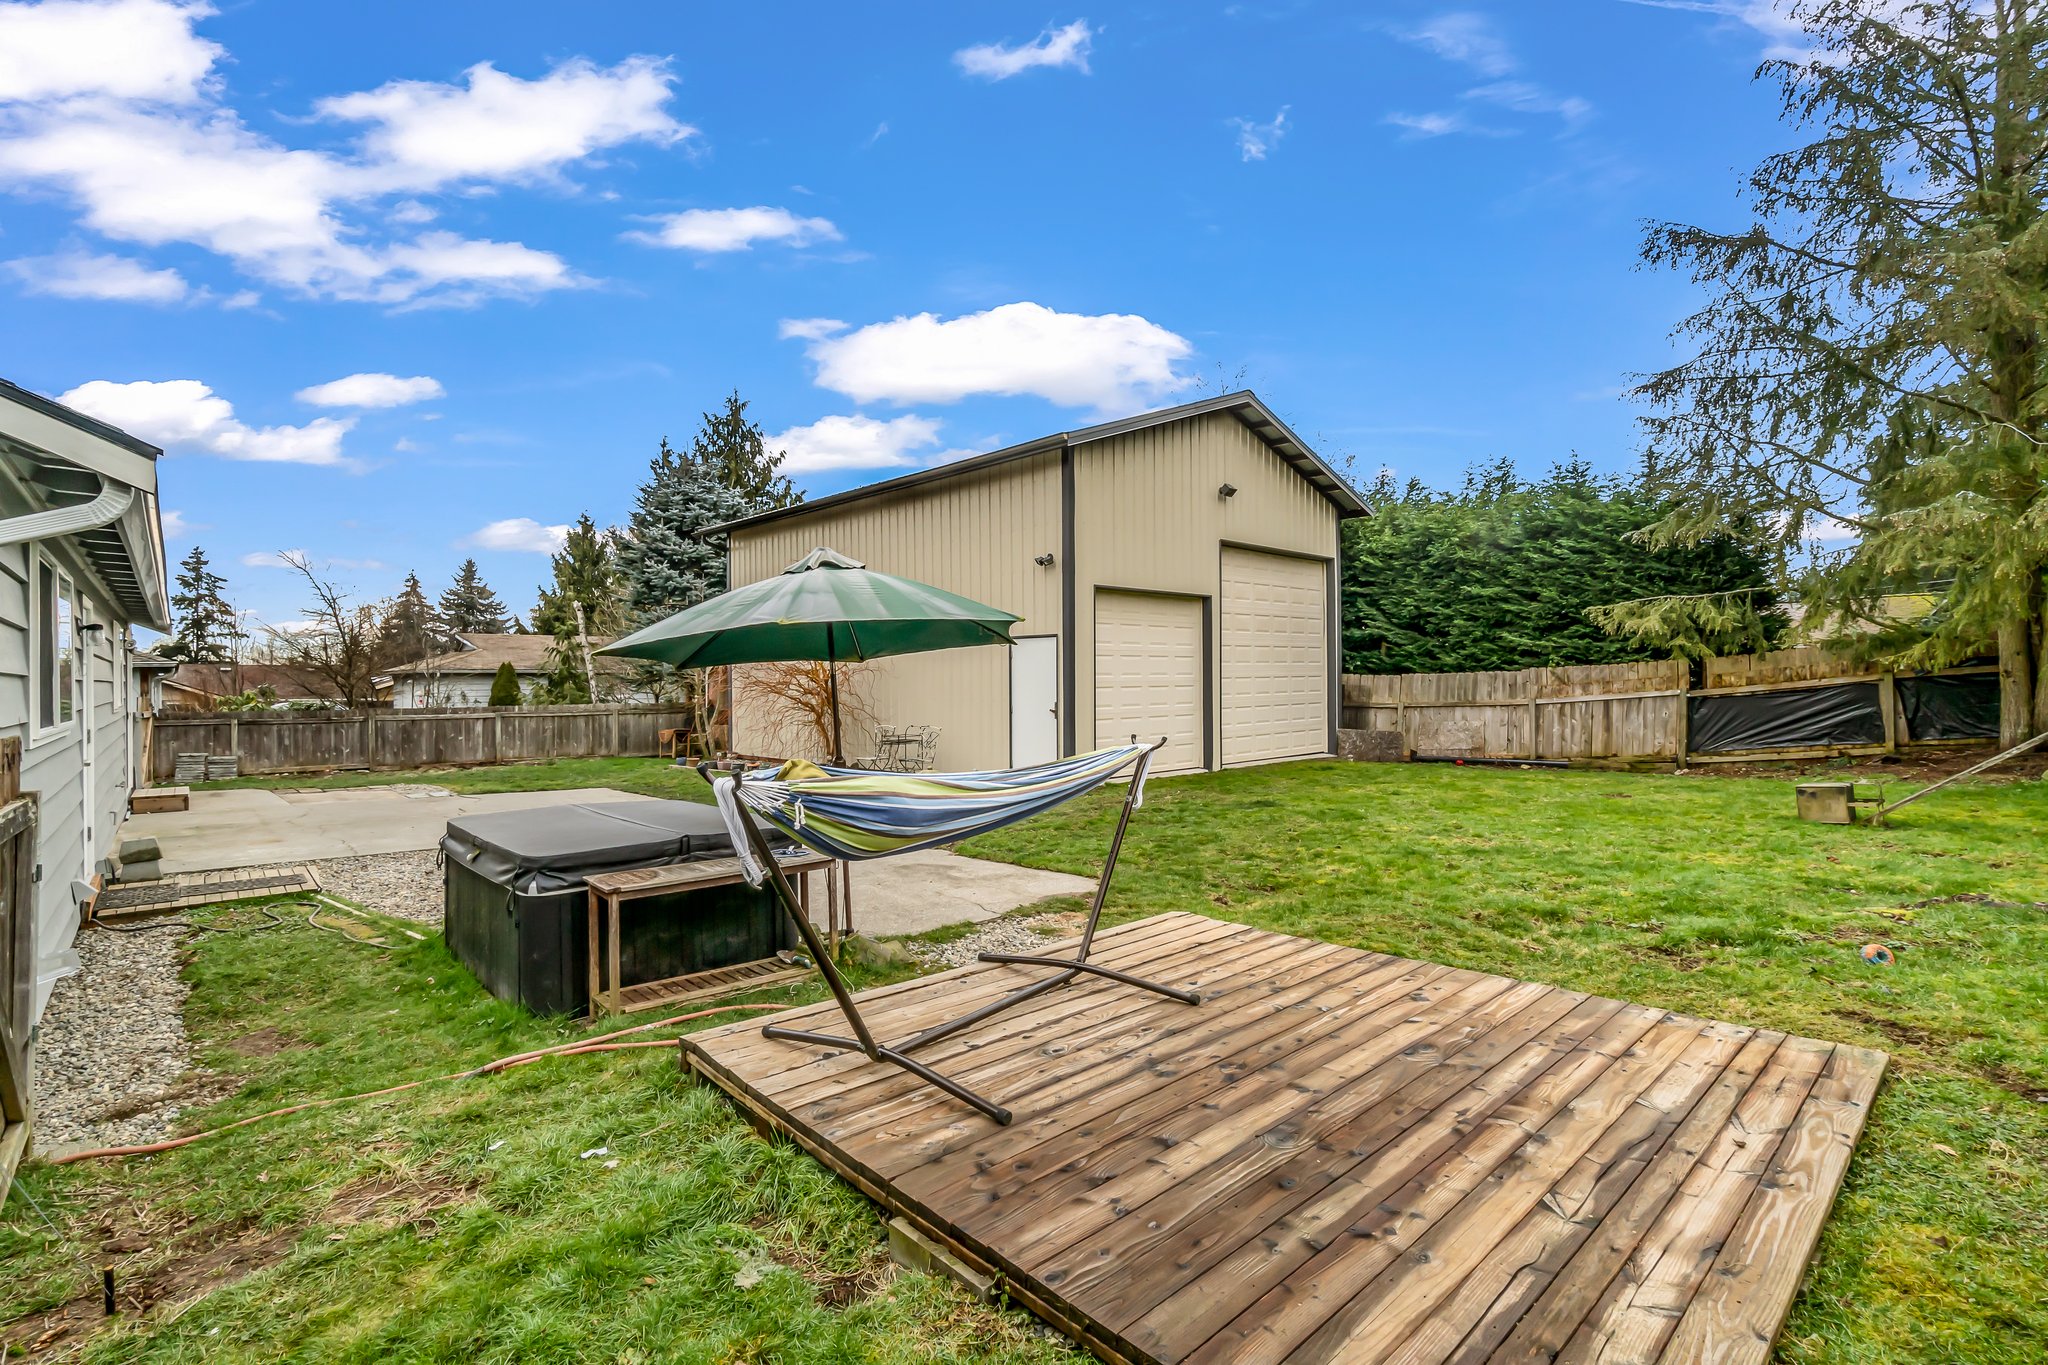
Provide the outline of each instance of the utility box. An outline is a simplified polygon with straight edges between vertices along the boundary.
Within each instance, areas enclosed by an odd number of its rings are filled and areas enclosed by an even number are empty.
[[[732,856],[730,838],[716,809],[699,803],[652,800],[559,806],[460,817],[449,823],[441,845],[444,862],[445,940],[452,953],[497,997],[542,1014],[582,1014],[589,1008],[590,914],[586,878],[593,874]],[[620,963],[624,980],[654,980],[759,960],[793,944],[794,934],[771,891],[739,884],[642,900],[621,928]]]
[[[1795,787],[1797,815],[1800,819],[1820,823],[1847,825],[1854,823],[1854,809],[1856,802],[1853,783],[1845,782],[1801,783]]]

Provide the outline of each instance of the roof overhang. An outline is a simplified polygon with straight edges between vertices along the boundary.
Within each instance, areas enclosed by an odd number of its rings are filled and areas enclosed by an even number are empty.
[[[156,495],[155,447],[43,397],[0,380],[0,475],[25,511],[0,521],[0,544],[32,540],[69,545],[127,623],[165,631],[171,629],[166,566]]]
[[[1245,390],[1040,438],[909,474],[704,528],[698,535],[727,533],[893,493],[968,474],[1051,451],[1073,448],[1132,432],[1215,413],[1227,413],[1237,418],[1339,510],[1340,519],[1369,515],[1371,510],[1359,495],[1251,391]]]

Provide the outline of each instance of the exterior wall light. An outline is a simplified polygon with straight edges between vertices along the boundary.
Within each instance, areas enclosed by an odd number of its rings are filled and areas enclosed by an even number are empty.
[[[1053,566],[1055,562],[1055,557],[1052,553],[1048,552],[1036,556],[1033,562],[1041,568],[1048,568]]]
[[[1239,490],[1235,485],[1226,482],[1220,486],[1218,492],[1220,497],[1224,499],[1229,499],[1235,497]]]

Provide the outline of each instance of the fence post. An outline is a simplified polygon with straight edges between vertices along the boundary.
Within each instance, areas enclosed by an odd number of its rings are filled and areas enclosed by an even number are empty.
[[[1675,762],[1680,769],[1686,766],[1689,756],[1689,717],[1690,663],[1683,658],[1673,658],[1672,663],[1676,674],[1677,694],[1675,698],[1674,733]]]
[[[492,763],[502,763],[502,738],[503,712],[494,708],[491,715]]]
[[[1883,723],[1884,749],[1887,754],[1896,754],[1898,750],[1898,728],[1896,674],[1888,669],[1878,680],[1880,704]]]
[[[621,752],[621,714],[622,704],[615,704],[610,711],[609,719],[610,751],[612,756],[618,756]]]
[[[362,732],[360,741],[365,769],[375,769],[374,753],[375,739],[374,712],[365,711],[360,719],[359,726]]]

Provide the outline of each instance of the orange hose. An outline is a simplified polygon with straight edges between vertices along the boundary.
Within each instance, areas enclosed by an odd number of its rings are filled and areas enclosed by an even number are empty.
[[[619,1043],[609,1041],[627,1035],[722,1013],[774,1011],[790,1008],[782,1005],[744,1004],[708,1008],[557,1045],[508,1056],[469,1069],[359,1093],[298,1103],[189,1135],[151,1143],[82,1150],[48,1158],[50,1165],[62,1165],[85,1160],[148,1154],[171,1150],[244,1126],[309,1109],[397,1093],[434,1082],[488,1075],[550,1056],[649,1047],[679,1047],[681,1039]]]

